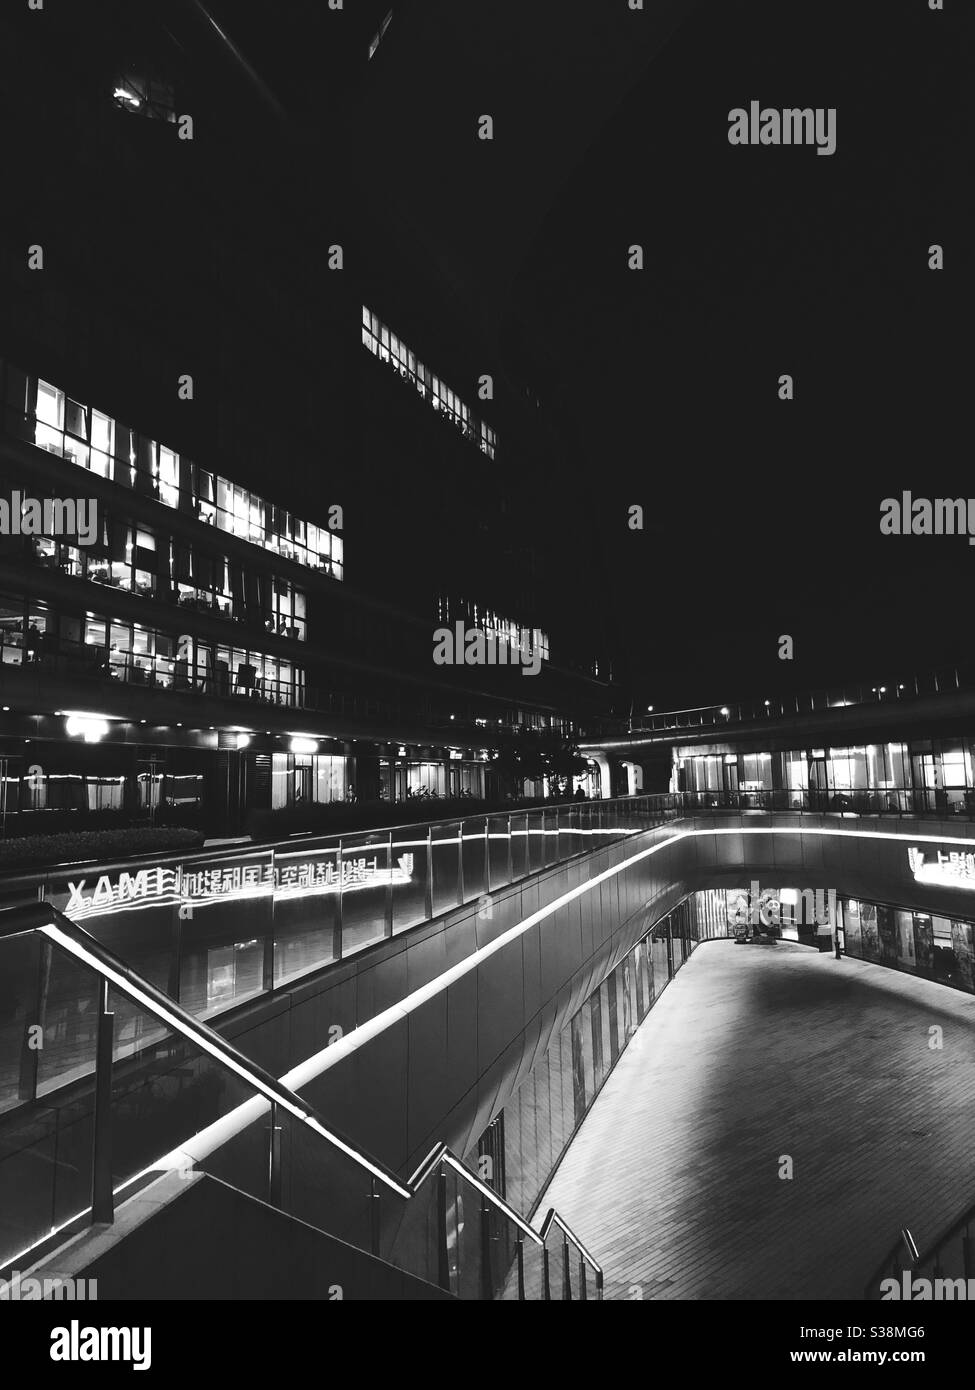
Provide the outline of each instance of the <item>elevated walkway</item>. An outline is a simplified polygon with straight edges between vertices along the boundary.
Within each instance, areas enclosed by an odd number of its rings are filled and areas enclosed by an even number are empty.
[[[971,1107],[975,1086],[975,998],[922,979],[795,946],[750,949],[719,940],[698,950],[650,1014],[604,1087],[544,1196],[598,1248],[607,1271],[607,1299],[858,1299],[902,1220],[922,1248],[940,1233],[947,1211],[975,1202],[975,1174],[971,1162]],[[785,1154],[793,1160],[792,1180],[778,1176]],[[931,1047],[933,1026],[943,1029],[943,1047]]]

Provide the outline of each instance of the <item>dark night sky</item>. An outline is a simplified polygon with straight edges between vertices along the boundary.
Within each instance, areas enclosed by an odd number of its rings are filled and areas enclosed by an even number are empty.
[[[968,660],[974,553],[962,538],[891,538],[879,534],[879,500],[906,488],[925,496],[975,495],[970,463],[971,126],[968,99],[972,50],[958,17],[928,13],[926,4],[702,4],[652,65],[567,184],[522,270],[518,290],[550,356],[553,393],[580,440],[584,464],[580,504],[601,528],[613,609],[649,700],[703,702],[783,686],[885,676],[921,663]],[[733,148],[727,141],[727,112],[755,98],[765,106],[836,106],[838,151],[828,158],[804,148]],[[649,267],[642,275],[625,271],[621,247],[642,241]],[[643,502],[650,524],[642,536],[625,530],[626,504]],[[927,246],[943,241],[949,269],[939,275],[927,270]],[[787,631],[796,639],[796,662],[778,662],[776,636]],[[778,375],[796,377],[795,402],[777,400]]]
[[[906,488],[920,496],[975,496],[971,467],[971,3],[946,0],[946,13],[930,13],[925,0],[647,0],[648,9],[674,16],[675,31],[633,71],[625,0],[418,3],[398,8],[365,102],[327,120],[389,208],[393,236],[397,204],[476,305],[480,297],[502,342],[528,346],[542,400],[565,436],[565,473],[549,481],[567,566],[587,571],[640,696],[662,707],[895,674],[968,660],[975,552],[962,538],[881,537],[879,501]],[[319,6],[317,39],[294,18],[276,30],[252,9],[228,10],[228,24],[278,93],[315,120],[315,61],[329,34]],[[837,153],[822,158],[809,148],[734,148],[727,142],[728,111],[757,99],[766,107],[837,107]],[[487,185],[471,176],[470,111],[501,112]],[[626,507],[637,501],[647,509],[644,533],[627,530]],[[795,663],[777,661],[777,635],[789,632],[797,642]],[[627,272],[625,248],[642,242],[648,268]],[[927,246],[945,244],[947,270],[927,270]],[[796,401],[777,400],[779,374],[796,378]]]

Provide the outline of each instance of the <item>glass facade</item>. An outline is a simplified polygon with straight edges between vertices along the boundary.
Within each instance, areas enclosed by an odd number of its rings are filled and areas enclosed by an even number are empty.
[[[364,305],[362,315],[362,341],[364,346],[381,361],[388,364],[414,386],[420,396],[455,424],[464,436],[474,442],[480,450],[490,458],[495,458],[497,443],[496,433],[485,422],[477,420],[462,399],[417,358],[416,354]]]
[[[91,611],[83,616],[59,612],[43,601],[0,594],[0,665],[36,665],[41,673],[55,669],[64,676],[86,676],[157,688],[245,698],[280,705],[302,705],[304,697],[304,670],[290,662],[247,647],[212,642],[189,633],[166,632],[134,621],[122,621]]]
[[[562,1156],[616,1062],[653,1005],[698,942],[697,919],[689,899],[684,901],[642,938],[563,1027],[465,1161],[476,1165],[479,1152],[496,1154],[499,1119],[504,1145],[501,1162],[496,1156],[491,1168],[503,1176],[492,1183],[518,1212],[532,1213]]]
[[[763,805],[761,793],[780,792],[784,796],[773,803],[776,809],[834,809],[866,814],[894,811],[972,815],[975,811],[975,738],[957,736],[831,747],[813,747],[776,752],[745,753],[733,751],[675,749],[673,789],[698,793],[741,794],[743,805]]]
[[[843,949],[847,955],[940,982],[967,992],[975,993],[973,973],[973,922],[909,910],[844,897],[837,902],[839,924],[843,932]]]
[[[72,399],[60,387],[6,364],[4,391],[7,431],[78,466],[287,559],[341,580],[344,576],[344,550],[342,538],[327,528],[305,521],[227,479],[205,469],[166,446],[139,433],[93,407]]]
[[[271,805],[273,809],[301,803],[326,803],[346,800],[353,778],[351,771],[352,760],[342,755],[318,754],[276,754],[272,754],[272,784]]]
[[[442,626],[461,620],[484,632],[487,638],[529,652],[538,651],[542,660],[549,660],[549,639],[547,634],[538,628],[531,628],[500,616],[493,611],[462,600],[452,600],[446,596],[441,596],[438,603],[438,619]]]

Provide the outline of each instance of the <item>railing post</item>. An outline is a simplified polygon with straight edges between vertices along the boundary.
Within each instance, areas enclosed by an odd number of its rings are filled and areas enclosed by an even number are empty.
[[[571,1265],[568,1238],[563,1233],[563,1301],[572,1301],[571,1276]]]
[[[109,982],[99,977],[93,1136],[92,1189],[92,1222],[111,1224],[114,1220],[114,1204],[112,1158],[112,1091],[114,1015],[109,1008]]]
[[[457,869],[457,906],[462,905],[465,901],[464,864],[463,854],[464,838],[464,822],[462,818],[458,823],[458,829],[457,846],[458,850]]]
[[[342,846],[342,838],[339,837],[336,848],[337,856],[336,866],[338,889],[336,896],[335,934],[337,939],[337,948],[336,959],[341,959],[344,955],[343,926],[343,901],[344,895],[342,887],[342,867],[343,863]]]
[[[271,993],[274,988],[275,956],[274,952],[275,944],[274,918],[275,914],[275,853],[273,847],[270,852],[269,866],[270,870],[270,884],[271,888],[269,921],[263,945],[262,966],[262,988],[264,993]]]
[[[281,1148],[281,1127],[278,1123],[278,1104],[272,1100],[270,1111],[268,1154],[268,1204],[280,1210],[282,1197]]]
[[[542,1254],[543,1292],[542,1296],[544,1301],[551,1301],[551,1291],[549,1261],[549,1249],[544,1245]]]
[[[371,1252],[374,1257],[379,1258],[381,1254],[381,1198],[378,1188],[377,1180],[374,1176],[371,1181],[370,1212]]]
[[[46,937],[38,936],[39,948],[37,988],[35,1003],[34,1023],[41,1029],[39,1037],[43,1040],[46,1025],[47,1005],[52,959],[53,945]],[[18,1098],[22,1101],[29,1101],[36,1098],[37,1079],[41,1052],[40,1048],[30,1046],[31,1024],[29,1019],[25,1027],[22,1045]]]
[[[437,1243],[438,1247],[438,1282],[441,1289],[450,1293],[450,1280],[449,1257],[447,1238],[447,1177],[445,1165],[441,1162],[438,1177]]]
[[[516,1253],[518,1301],[526,1301],[524,1273],[524,1239],[519,1232],[516,1242]]]
[[[173,909],[170,936],[170,950],[167,992],[173,1000],[179,1001],[182,952],[182,862],[176,869],[177,887],[177,901]]]
[[[433,915],[434,890],[433,875],[432,826],[428,826],[426,852],[426,864],[427,868],[425,890],[425,915],[427,920],[432,919]]]
[[[489,821],[489,817],[485,816],[484,821],[484,882],[485,886],[484,890],[486,894],[490,894],[491,890],[491,879]]]
[[[387,865],[387,878],[385,898],[385,916],[384,935],[388,940],[393,934],[393,887],[392,872],[393,868],[392,849],[392,830],[387,835],[386,847]]]
[[[510,813],[507,816],[507,880],[510,885],[514,878],[513,865],[512,817]]]
[[[586,1267],[585,1258],[580,1254],[579,1263],[580,1301],[588,1301]]]
[[[482,1200],[480,1214],[481,1259],[481,1296],[483,1301],[491,1301],[493,1297],[493,1288],[491,1259],[490,1210],[486,1201]]]

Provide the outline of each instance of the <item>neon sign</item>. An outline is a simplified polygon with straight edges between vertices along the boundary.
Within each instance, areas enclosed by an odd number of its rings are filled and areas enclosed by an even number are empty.
[[[136,908],[188,903],[196,907],[222,902],[272,896],[279,901],[324,894],[354,891],[413,882],[414,857],[411,852],[400,855],[392,867],[379,866],[378,857],[306,861],[289,864],[244,864],[189,869],[156,866],[113,876],[101,874],[87,892],[89,880],[68,881],[69,898],[64,912],[76,921]]]
[[[954,851],[947,853],[937,851],[936,861],[926,862],[925,852],[913,847],[908,850],[909,864],[915,881],[920,883],[975,890],[975,853],[966,853]]]

